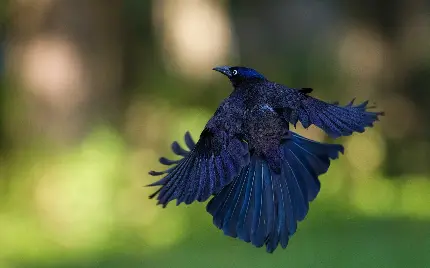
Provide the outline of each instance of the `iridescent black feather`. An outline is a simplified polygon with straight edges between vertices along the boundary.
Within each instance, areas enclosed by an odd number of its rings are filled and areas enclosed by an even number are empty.
[[[294,133],[290,138],[283,141],[279,150],[282,161],[281,172],[277,173],[270,169],[265,158],[252,154],[250,163],[244,168],[233,182],[227,186],[208,203],[207,210],[213,217],[214,224],[228,236],[237,237],[245,242],[249,242],[258,247],[266,245],[266,250],[271,253],[277,248],[279,243],[283,249],[287,246],[289,239],[296,231],[298,221],[302,221],[308,213],[309,207],[309,202],[315,199],[320,190],[320,184],[318,176],[327,172],[331,159],[337,159],[339,153],[344,153],[342,145],[320,143],[312,141]]]
[[[163,186],[150,196],[151,199],[157,196],[158,203],[165,207],[171,201],[177,199],[177,205],[183,202],[189,204],[196,200],[200,202],[206,201],[211,195],[219,191],[233,179],[240,170],[243,165],[247,163],[248,148],[245,142],[234,139],[230,140],[227,145],[219,145],[214,138],[210,131],[205,129],[196,145],[188,131],[185,135],[185,142],[189,150],[188,151],[181,147],[176,141],[172,143],[171,149],[176,155],[184,157],[179,160],[170,160],[164,157],[159,158],[160,163],[166,165],[176,165],[164,171],[150,171],[149,174],[155,176],[166,174],[165,177],[149,185],[150,186]]]

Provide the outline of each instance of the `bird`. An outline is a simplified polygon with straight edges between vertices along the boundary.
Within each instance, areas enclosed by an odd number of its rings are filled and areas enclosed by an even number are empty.
[[[189,132],[185,133],[184,138],[187,148],[182,148],[176,140],[171,146],[172,152],[181,157],[178,161],[162,157],[158,160],[162,164],[171,167],[164,171],[149,171],[150,176],[165,176],[147,186],[160,186],[149,198],[158,200],[157,204],[165,208],[169,202],[176,200],[176,205],[183,203],[204,202],[211,198],[206,206],[206,210],[213,218],[213,224],[226,235],[250,243],[258,248],[265,246],[268,253],[273,253],[279,245],[284,249],[297,229],[298,222],[303,221],[308,214],[309,203],[317,197],[321,187],[319,176],[327,172],[332,161],[344,153],[344,147],[340,144],[323,143],[312,140],[298,134],[291,130],[290,125],[295,127],[299,121],[306,130],[313,124],[327,133],[329,137],[336,138],[364,132],[366,127],[370,127],[385,113],[369,111],[368,101],[354,106],[354,99],[345,106],[340,106],[338,102],[328,103],[311,96],[313,88],[293,88],[271,81],[254,69],[240,66],[220,66],[212,69],[228,77],[232,87],[231,93],[219,106],[202,131],[196,143]]]

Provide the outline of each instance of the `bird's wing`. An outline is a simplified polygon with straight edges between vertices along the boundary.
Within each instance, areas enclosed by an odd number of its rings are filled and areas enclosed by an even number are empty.
[[[197,143],[195,143],[188,132],[185,135],[185,141],[189,151],[182,148],[176,141],[172,143],[172,150],[176,154],[183,157],[178,160],[170,160],[163,157],[159,161],[165,165],[175,165],[173,167],[161,172],[150,171],[150,174],[154,176],[166,174],[163,178],[149,185],[150,186],[161,186],[150,198],[157,196],[158,204],[165,206],[171,201],[177,199],[177,205],[183,202],[190,204],[196,200],[202,202],[206,200],[213,194],[217,193],[237,175],[243,166],[247,165],[249,161],[249,153],[247,143],[238,138],[233,138],[224,131],[212,131],[206,128],[201,135]]]
[[[382,112],[374,112],[367,110],[375,107],[369,107],[367,101],[357,105],[353,105],[354,99],[348,104],[344,106],[340,106],[337,102],[333,103],[328,103],[312,97],[308,95],[309,91],[289,88],[278,84],[270,91],[271,97],[272,105],[276,110],[281,111],[285,119],[295,126],[299,121],[306,128],[313,124],[325,131],[330,136],[334,138],[342,136],[348,136],[355,132],[364,132],[366,127],[372,127],[374,122],[378,120],[378,116],[385,114]]]

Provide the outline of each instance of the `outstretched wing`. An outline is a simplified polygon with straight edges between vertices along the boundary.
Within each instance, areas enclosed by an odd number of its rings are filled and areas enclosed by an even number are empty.
[[[206,128],[201,134],[199,141],[195,144],[188,131],[185,135],[185,142],[190,151],[188,151],[182,148],[176,141],[172,143],[172,151],[176,154],[183,157],[178,160],[170,160],[163,157],[158,161],[165,165],[174,165],[173,167],[161,172],[151,171],[150,175],[156,176],[166,174],[163,178],[147,186],[161,186],[150,198],[157,196],[158,203],[165,207],[171,200],[177,199],[177,205],[183,202],[190,204],[196,200],[202,202],[206,200],[213,194],[218,192],[226,185],[238,174],[242,167],[248,164],[249,160],[249,155],[247,143],[237,138],[232,138],[223,131],[213,132]]]
[[[328,135],[334,138],[342,136],[348,136],[355,132],[364,132],[366,127],[372,127],[374,122],[377,121],[379,116],[384,115],[384,112],[374,112],[367,110],[375,107],[368,107],[368,100],[356,106],[353,105],[354,99],[345,106],[340,106],[337,102],[333,103],[328,103],[307,95],[310,91],[299,90],[290,88],[276,84],[271,93],[273,106],[277,111],[281,111],[284,118],[295,126],[299,120],[305,129],[313,124],[325,131]]]

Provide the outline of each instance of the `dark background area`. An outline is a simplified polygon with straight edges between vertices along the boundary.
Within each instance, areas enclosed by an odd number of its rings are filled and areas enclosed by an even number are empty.
[[[0,1],[0,267],[349,267],[426,267],[430,260],[430,123],[430,1],[413,0],[379,1],[361,0],[335,1],[165,0],[142,1],[62,0]],[[333,163],[328,173],[321,177],[322,191],[286,250],[277,250],[273,256],[240,241],[223,236],[212,224],[203,203],[163,209],[147,198],[152,191],[144,186],[154,180],[147,175],[148,170],[161,168],[156,159],[162,155],[170,156],[169,145],[173,140],[180,140],[188,129],[196,139],[218,105],[231,91],[228,81],[210,68],[221,65],[245,65],[256,69],[272,80],[294,87],[314,87],[313,95],[328,101],[338,100],[345,104],[355,97],[360,102],[368,99],[387,114],[371,130],[336,140],[346,147],[345,155]],[[323,132],[313,127],[306,130],[298,127],[298,133],[317,140],[332,142]]]

